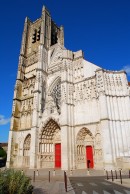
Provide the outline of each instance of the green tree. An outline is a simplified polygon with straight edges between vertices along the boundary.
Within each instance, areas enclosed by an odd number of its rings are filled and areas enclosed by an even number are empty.
[[[6,151],[1,147],[0,148],[0,158],[1,156],[4,160],[7,156]]]

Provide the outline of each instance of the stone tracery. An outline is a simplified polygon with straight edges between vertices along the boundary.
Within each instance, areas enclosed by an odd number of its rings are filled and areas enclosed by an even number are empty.
[[[23,155],[25,156],[29,156],[30,152],[30,147],[31,139],[31,135],[29,134],[25,139],[23,149]]]
[[[76,148],[77,152],[76,150],[77,156],[77,165],[78,167],[82,167],[82,165],[84,165],[83,167],[86,167],[86,157],[85,148],[87,145],[91,145],[93,148],[94,144],[94,141],[93,136],[89,129],[85,128],[83,128],[78,132],[76,140]]]
[[[24,141],[23,148],[23,162],[24,166],[28,167],[30,162],[30,148],[31,140],[31,136],[32,135],[28,134],[25,139]]]
[[[40,134],[39,139],[39,166],[42,167],[53,167],[54,165],[54,147],[55,143],[60,143],[61,141],[60,132],[60,128],[58,124],[52,119],[50,119],[43,128]],[[47,160],[50,163],[46,163]]]
[[[61,86],[60,82],[58,82],[53,89],[51,95],[53,98],[57,108],[57,109],[60,114],[60,109],[61,95]]]
[[[54,104],[55,105],[58,112],[60,115],[61,109],[60,111],[61,99],[61,79],[58,77],[51,86],[49,91],[48,92],[48,96],[51,96],[53,100]]]

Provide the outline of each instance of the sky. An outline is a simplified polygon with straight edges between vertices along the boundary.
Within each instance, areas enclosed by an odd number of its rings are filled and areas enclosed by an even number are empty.
[[[50,12],[53,19],[58,26],[62,25],[64,26],[65,42],[65,47],[70,50],[75,51],[82,49],[84,52],[85,59],[105,69],[112,70],[126,70],[129,81],[130,79],[130,0],[76,0],[39,0],[1,0],[0,5],[0,142],[8,142],[8,135],[10,127],[10,120],[12,112],[12,107],[14,87],[17,73],[19,55],[20,51],[21,41],[25,17],[28,16],[33,21],[40,18],[43,5],[47,7]]]

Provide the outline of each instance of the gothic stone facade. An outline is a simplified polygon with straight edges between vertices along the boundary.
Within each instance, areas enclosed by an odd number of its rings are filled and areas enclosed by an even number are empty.
[[[7,167],[49,168],[60,168],[65,170],[70,169],[82,169],[88,166],[96,169],[101,168],[124,167],[130,167],[129,163],[130,149],[130,107],[129,88],[127,78],[124,71],[111,71],[105,70],[85,60],[82,51],[73,52],[64,48],[64,31],[62,26],[58,27],[53,21],[47,9],[43,6],[41,18],[32,23],[27,17],[25,21],[19,60],[18,70],[14,93],[12,113],[11,126],[9,134],[8,156],[7,161]]]

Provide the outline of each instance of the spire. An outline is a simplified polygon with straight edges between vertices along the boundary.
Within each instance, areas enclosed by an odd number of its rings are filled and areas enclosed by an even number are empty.
[[[46,9],[44,5],[43,4],[42,11],[42,15],[45,10]]]
[[[46,12],[49,16],[50,14],[47,8],[43,5],[42,10],[42,15]]]

